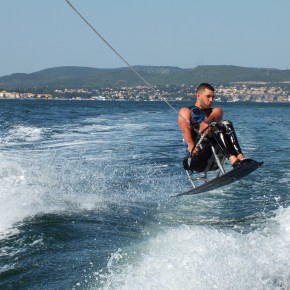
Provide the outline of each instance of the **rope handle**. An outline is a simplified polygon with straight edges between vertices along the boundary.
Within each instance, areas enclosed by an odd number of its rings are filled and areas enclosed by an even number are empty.
[[[202,145],[201,144],[206,137],[206,131],[210,128],[212,128],[216,126],[217,124],[217,122],[211,122],[207,127],[200,132],[199,133],[196,139],[197,140],[198,140],[195,144],[191,152],[190,153],[190,157],[194,156],[193,155],[193,151],[196,149],[194,148],[198,148],[202,149]]]

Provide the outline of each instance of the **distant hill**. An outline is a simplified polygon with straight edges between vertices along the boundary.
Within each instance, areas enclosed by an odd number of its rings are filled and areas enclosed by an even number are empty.
[[[41,90],[50,91],[55,89],[72,88],[86,88],[91,89],[96,88],[128,86],[144,85],[143,81],[138,78],[129,68],[102,69],[85,67],[66,66],[46,69],[36,72],[28,74],[22,73],[17,73],[6,76],[0,77],[0,89],[5,90]],[[251,68],[234,66],[216,65],[207,65],[203,66],[198,66],[192,69],[182,69],[177,67],[157,66],[133,66],[151,85],[179,85],[183,84],[188,85],[195,85],[201,82],[209,82],[215,84],[225,84],[231,82],[245,82],[249,81],[264,82],[275,82],[290,81],[290,70],[283,70],[263,68]]]

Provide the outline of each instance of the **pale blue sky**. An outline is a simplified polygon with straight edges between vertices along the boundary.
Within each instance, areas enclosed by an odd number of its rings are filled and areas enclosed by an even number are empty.
[[[290,69],[290,0],[151,0],[69,0],[79,11],[112,46],[132,65],[158,65],[177,66],[183,68],[192,68],[198,65],[233,65],[251,67],[262,67],[284,69]],[[0,76],[18,72],[29,73],[47,68],[61,66],[84,66],[100,68],[113,68],[126,66],[85,24],[67,4],[64,0],[0,0],[1,61],[0,66]]]

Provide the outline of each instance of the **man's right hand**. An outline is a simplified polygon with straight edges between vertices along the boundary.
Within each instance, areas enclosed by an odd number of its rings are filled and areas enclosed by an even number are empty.
[[[191,151],[188,152],[192,153],[189,155],[193,156],[197,155],[199,151],[198,147],[195,147],[193,151],[192,152],[193,147],[192,145]]]

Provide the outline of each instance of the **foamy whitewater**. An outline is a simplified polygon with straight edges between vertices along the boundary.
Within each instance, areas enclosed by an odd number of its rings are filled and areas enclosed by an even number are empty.
[[[290,289],[290,232],[289,187],[290,119],[285,117],[281,127],[281,116],[288,116],[290,104],[215,104],[223,107],[225,118],[233,120],[242,148],[247,156],[264,162],[263,166],[241,181],[208,193],[176,198],[170,197],[191,187],[182,166],[184,151],[178,126],[176,113],[163,102],[130,102],[1,100],[0,147],[0,289],[231,289]],[[191,104],[175,102],[173,106],[177,109]]]

